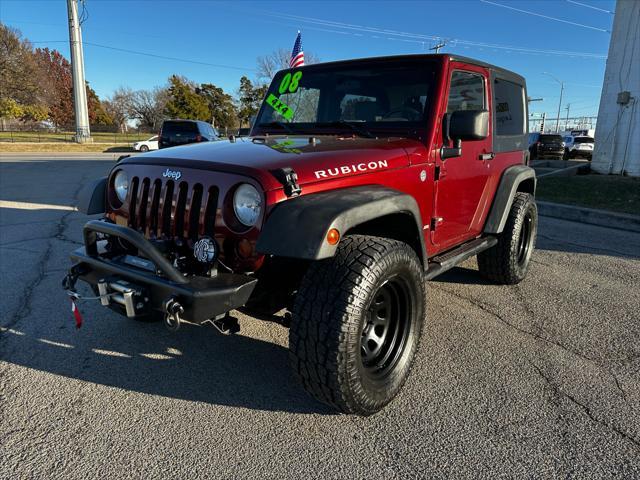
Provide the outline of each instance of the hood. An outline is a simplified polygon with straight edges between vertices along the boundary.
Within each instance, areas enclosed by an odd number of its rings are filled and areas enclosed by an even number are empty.
[[[148,164],[222,171],[246,175],[258,180],[266,191],[283,187],[273,175],[272,171],[284,168],[292,168],[298,176],[299,185],[303,185],[333,178],[347,177],[369,173],[374,170],[387,170],[405,167],[410,163],[408,153],[424,147],[419,141],[403,138],[384,138],[378,139],[326,136],[272,136],[268,137],[240,138],[234,142],[220,141],[194,144],[164,149],[124,159],[120,164]]]

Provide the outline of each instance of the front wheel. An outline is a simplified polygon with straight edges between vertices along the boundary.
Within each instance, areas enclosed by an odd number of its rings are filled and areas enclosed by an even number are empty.
[[[140,151],[144,153],[144,152],[148,152],[149,151],[149,147],[147,145],[143,145],[140,147]]]
[[[343,238],[334,258],[313,262],[304,278],[295,299],[289,341],[292,368],[307,391],[319,400],[345,413],[370,415],[380,410],[394,398],[407,379],[419,341],[425,312],[425,287],[423,270],[415,252],[404,242],[371,236],[354,235]]]
[[[498,235],[498,244],[478,254],[477,259],[480,273],[485,277],[495,282],[503,284],[517,284],[525,278],[529,265],[532,253],[535,247],[538,219],[537,208],[533,195],[527,193],[519,192],[515,195],[503,232]]]

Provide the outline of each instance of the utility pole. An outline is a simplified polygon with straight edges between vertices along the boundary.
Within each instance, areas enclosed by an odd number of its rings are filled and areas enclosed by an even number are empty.
[[[566,121],[565,127],[568,131],[568,125],[569,117],[570,107],[571,103],[567,103],[566,110],[567,110]]]
[[[435,53],[438,54],[441,48],[445,47],[446,45],[446,41],[440,41],[440,43],[438,43],[433,47],[432,47],[428,50],[435,50]]]
[[[81,28],[78,16],[78,0],[67,0],[69,28],[69,34],[71,57],[73,84],[75,114],[76,126],[76,133],[74,140],[78,143],[86,143],[92,141],[90,131],[85,79]]]
[[[561,87],[560,94],[559,102],[558,106],[556,124],[556,128],[555,133],[558,133],[559,129],[559,124],[560,116],[562,101],[564,86],[564,81],[562,81],[555,77],[555,76],[548,72],[544,72],[542,73],[548,75],[552,78],[558,83],[559,83]]]

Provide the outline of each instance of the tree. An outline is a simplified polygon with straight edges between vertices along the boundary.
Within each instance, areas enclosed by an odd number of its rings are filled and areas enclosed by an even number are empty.
[[[138,90],[130,93],[129,102],[129,114],[131,118],[138,119],[141,127],[149,128],[155,130],[159,129],[165,117],[165,113],[168,103],[171,99],[169,90],[165,88],[156,87],[151,90]]]
[[[210,119],[212,119],[215,127],[238,128],[238,115],[232,97],[224,92],[222,88],[217,87],[212,84],[203,84],[195,91],[206,100],[210,113]]]
[[[270,83],[275,74],[280,70],[289,68],[289,64],[291,57],[291,51],[283,48],[280,48],[267,55],[261,56],[257,58],[257,81],[259,84]],[[319,58],[312,52],[305,52],[305,64],[313,64],[319,62]]]
[[[174,75],[169,78],[170,85],[168,89],[169,95],[169,99],[165,106],[164,113],[170,118],[177,118],[197,120],[210,120],[209,108],[206,99],[196,93],[194,84],[185,78]]]
[[[40,90],[44,103],[48,106],[50,119],[57,126],[68,126],[74,123],[75,116],[73,100],[73,94],[71,68],[70,62],[57,50],[45,49],[36,49],[34,53],[39,69],[39,82]]]
[[[89,114],[89,121],[91,125],[113,125],[114,121],[105,110],[103,104],[94,90],[87,84],[87,99]]]
[[[131,118],[135,118],[130,114],[131,98],[133,93],[129,88],[120,87],[116,90],[115,90],[111,97],[103,101],[103,107],[106,113],[112,118],[113,122],[118,128],[119,131],[123,133],[127,131],[127,121]]]
[[[0,23],[0,99],[12,99],[21,104],[33,104],[38,103],[38,86],[36,80],[36,64],[32,52],[32,45],[27,41],[22,39],[19,31]]]
[[[24,111],[23,107],[14,100],[10,98],[0,98],[0,118],[5,119],[14,119],[19,118],[23,115]]]
[[[38,122],[46,120],[49,116],[49,112],[47,107],[43,105],[27,105],[22,108],[22,114],[20,115],[20,119],[26,122]]]
[[[265,96],[268,89],[268,85],[264,85],[254,86],[252,82],[245,76],[242,76],[240,80],[239,95],[239,107],[238,116],[240,120],[241,126],[250,124],[252,117],[258,112],[261,103]]]

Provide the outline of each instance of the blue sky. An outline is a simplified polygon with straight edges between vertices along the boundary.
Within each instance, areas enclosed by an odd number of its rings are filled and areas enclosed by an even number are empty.
[[[567,82],[562,115],[567,102],[571,104],[571,115],[596,115],[613,19],[615,0],[525,0],[341,1],[244,1],[228,2],[209,0],[85,0],[89,18],[83,24],[86,78],[102,98],[121,85],[137,89],[163,85],[172,73],[180,74],[198,82],[211,82],[234,94],[241,74],[253,78],[257,57],[280,47],[291,49],[298,29],[302,30],[304,50],[318,55],[322,61],[381,55],[420,53],[434,45],[438,37],[450,42],[442,51],[473,57],[514,70],[527,78],[530,97],[543,97],[544,101],[531,104],[531,112],[547,112],[555,117],[559,96],[559,85],[542,73],[546,71]],[[18,29],[38,46],[56,48],[69,57],[66,0],[0,0],[0,21]],[[187,63],[102,48],[89,43],[237,68]],[[566,52],[559,56],[550,51]]]

